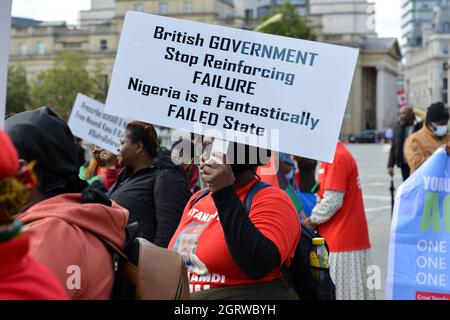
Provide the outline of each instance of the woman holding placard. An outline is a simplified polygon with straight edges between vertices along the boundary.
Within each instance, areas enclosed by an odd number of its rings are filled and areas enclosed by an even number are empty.
[[[253,152],[256,148],[241,145],[244,150],[237,148],[237,144],[233,144],[235,152],[233,158],[229,159],[222,154],[212,152],[212,158],[207,150],[202,156],[201,177],[208,187],[193,195],[185,209],[180,223],[168,247],[179,252],[186,264],[188,271],[191,298],[196,300],[251,299],[271,299],[294,300],[299,298],[283,277],[281,270],[283,265],[291,261],[300,236],[300,224],[297,213],[287,194],[278,188],[262,183],[256,173],[257,166],[263,164],[259,152]],[[258,159],[251,159],[251,154],[258,155]],[[238,158],[245,161],[238,162]]]

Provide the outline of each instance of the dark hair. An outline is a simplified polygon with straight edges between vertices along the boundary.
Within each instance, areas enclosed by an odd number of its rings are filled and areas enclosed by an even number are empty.
[[[128,124],[126,128],[128,132],[130,140],[134,143],[141,142],[143,145],[144,149],[151,158],[156,158],[158,151],[159,146],[158,141],[157,134],[153,126],[153,125],[143,122],[135,121]]]

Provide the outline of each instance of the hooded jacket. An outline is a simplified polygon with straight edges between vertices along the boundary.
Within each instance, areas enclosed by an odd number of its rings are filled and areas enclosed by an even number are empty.
[[[128,218],[128,211],[115,203],[110,207],[94,203],[82,203],[81,194],[63,194],[40,202],[16,217],[25,224],[24,233],[30,236],[30,255],[52,271],[57,277],[71,299],[91,300],[98,299],[103,300],[111,298],[114,277],[112,256],[109,250],[96,234],[108,240],[122,250],[125,245],[125,228]]]
[[[129,223],[139,222],[139,235],[158,246],[166,248],[179,224],[184,209],[191,195],[188,187],[188,183],[186,175],[183,169],[173,163],[170,157],[170,152],[162,147],[160,152],[154,165],[148,167],[140,170],[133,175],[129,169],[125,169],[119,174],[116,184],[112,186],[109,192],[110,199],[115,201],[120,205],[129,210],[130,216]]]
[[[29,256],[29,237],[20,234],[22,224],[11,218],[15,214],[25,200],[25,181],[15,178],[19,168],[19,161],[17,152],[10,138],[0,128],[0,144],[1,148],[0,157],[0,255],[1,259],[0,266],[0,300],[43,300],[47,299],[62,300],[66,300],[67,297],[60,283],[52,273],[39,263]]]
[[[38,185],[39,191],[49,198],[64,193],[76,193],[87,187],[86,183],[78,178],[79,164],[77,157],[76,145],[70,129],[66,122],[62,119],[53,111],[47,107],[43,107],[38,109],[24,112],[15,115],[5,120],[5,130],[10,137],[18,153],[20,159],[26,160],[27,162],[36,161],[34,169],[38,179]]]
[[[20,236],[7,242],[0,242],[0,254],[2,261],[0,264],[0,300],[68,300],[65,292],[57,278],[49,271],[28,254],[29,246],[29,238],[26,236]]]

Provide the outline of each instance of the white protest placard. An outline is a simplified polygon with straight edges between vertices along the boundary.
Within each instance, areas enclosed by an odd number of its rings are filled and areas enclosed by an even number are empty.
[[[105,109],[108,113],[141,120],[154,124],[206,135],[229,141],[234,141],[329,162],[333,159],[358,56],[358,49],[271,35],[135,12],[127,12],[122,32]]]
[[[127,124],[130,120],[104,113],[104,104],[79,93],[76,98],[68,123],[71,130],[74,135],[86,141],[104,149],[114,154],[117,154],[117,150],[120,144],[120,138],[124,132]]]
[[[2,0],[0,3],[0,128],[4,128],[5,110],[6,97],[7,83],[8,64],[9,56],[9,42],[11,23],[11,14],[12,0]]]

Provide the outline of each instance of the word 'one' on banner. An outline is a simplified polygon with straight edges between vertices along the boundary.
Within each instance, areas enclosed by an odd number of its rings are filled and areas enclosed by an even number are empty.
[[[450,300],[450,175],[450,158],[445,150],[439,149],[407,180],[400,187],[397,192],[391,229],[386,294],[386,299],[403,300]]]
[[[111,114],[142,120],[154,124],[215,137],[224,140],[238,142],[330,162],[333,158],[345,110],[358,55],[358,49],[301,40],[135,12],[127,12],[122,33],[105,110]]]
[[[69,126],[74,135],[86,141],[104,149],[114,154],[117,154],[117,150],[120,144],[120,138],[124,132],[127,124],[129,120],[117,116],[104,113],[104,104],[90,98],[80,93],[79,93],[76,98],[68,123]]]

